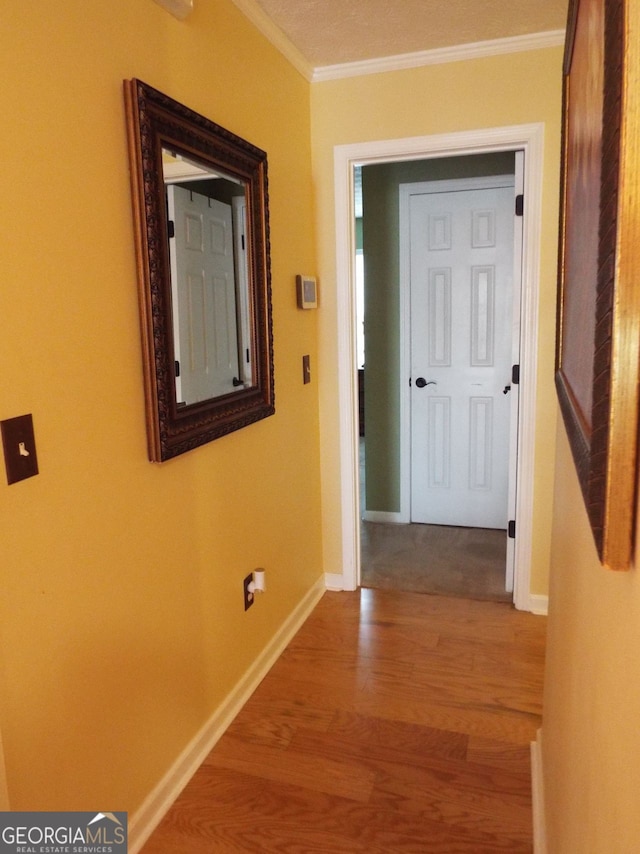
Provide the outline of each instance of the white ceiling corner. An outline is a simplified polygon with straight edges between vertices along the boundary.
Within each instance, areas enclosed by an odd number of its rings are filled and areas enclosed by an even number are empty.
[[[405,0],[393,3],[386,0],[244,0],[232,1],[308,80],[320,80],[437,63],[492,54],[534,49],[563,43],[569,0],[450,0],[444,5],[441,0]]]
[[[314,69],[301,52],[268,15],[256,0],[231,0],[255,26],[289,61],[305,78],[311,82],[313,75]]]

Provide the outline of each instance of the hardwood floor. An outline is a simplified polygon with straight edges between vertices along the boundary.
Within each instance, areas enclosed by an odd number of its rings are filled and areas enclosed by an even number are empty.
[[[540,723],[546,620],[502,604],[390,591],[363,589],[354,593],[327,593],[224,736],[215,747],[144,848],[143,854],[201,854],[212,852],[273,852],[278,854],[423,852],[516,853],[533,851],[529,751]]]

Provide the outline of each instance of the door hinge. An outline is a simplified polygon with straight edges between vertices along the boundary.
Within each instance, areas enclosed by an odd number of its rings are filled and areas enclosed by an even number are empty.
[[[177,360],[175,360],[174,363],[175,372],[175,376],[176,378],[180,377],[180,362]]]
[[[520,368],[519,364],[517,364],[512,366],[512,384],[517,385],[520,383]]]
[[[167,225],[168,231],[168,235],[169,239],[171,239],[175,237],[175,225],[174,221],[170,220],[169,220]]]
[[[518,194],[515,198],[515,215],[521,217],[523,216],[524,206],[524,198],[523,194]]]
[[[515,520],[509,520],[508,525],[508,537],[512,539],[515,539],[516,533],[516,525]]]

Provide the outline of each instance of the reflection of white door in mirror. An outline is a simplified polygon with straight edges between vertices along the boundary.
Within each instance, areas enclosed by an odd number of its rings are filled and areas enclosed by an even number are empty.
[[[145,413],[150,461],[163,462],[275,414],[266,152],[137,79],[124,81],[138,273],[138,284],[145,393]],[[205,208],[175,214],[179,192],[169,188],[178,187]],[[185,271],[183,261],[191,255],[199,259]]]
[[[171,253],[175,359],[180,364],[176,388],[178,404],[190,404],[233,392],[238,378],[238,342],[236,332],[236,290],[231,206],[193,191],[172,185],[168,189],[169,218],[174,224],[174,236],[169,240]]]

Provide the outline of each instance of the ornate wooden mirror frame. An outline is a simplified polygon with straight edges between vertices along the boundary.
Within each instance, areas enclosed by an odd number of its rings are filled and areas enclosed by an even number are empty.
[[[274,414],[274,395],[268,207],[267,160],[265,152],[137,79],[124,82],[136,243],[149,458],[153,461],[164,461]],[[175,296],[178,283],[173,281],[167,194],[163,163],[169,153],[176,158],[239,187],[246,213],[244,255],[245,273],[244,338],[240,339],[240,298],[230,312],[238,318],[237,345],[239,363],[246,359],[247,367],[241,367],[230,388],[212,392],[211,396],[191,402],[178,399],[180,369],[176,357]],[[174,260],[173,279],[177,278]]]

